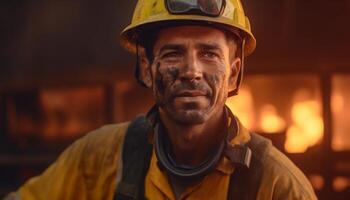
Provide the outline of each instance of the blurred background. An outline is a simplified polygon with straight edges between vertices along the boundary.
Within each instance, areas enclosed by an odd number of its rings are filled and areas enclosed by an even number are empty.
[[[153,102],[150,92],[137,85],[133,78],[134,56],[121,49],[118,43],[118,35],[130,20],[136,0],[106,0],[102,1],[84,0],[37,0],[33,1],[19,0],[1,0],[0,5],[0,140],[0,197],[19,186],[27,179],[40,173],[57,157],[60,152],[77,138],[104,124],[131,120],[137,113],[146,112]],[[299,166],[310,180],[320,199],[348,199],[350,195],[350,53],[350,0],[242,0],[258,42],[257,51],[246,60],[245,78],[240,95],[229,99],[227,104],[249,129],[272,139],[273,143]]]

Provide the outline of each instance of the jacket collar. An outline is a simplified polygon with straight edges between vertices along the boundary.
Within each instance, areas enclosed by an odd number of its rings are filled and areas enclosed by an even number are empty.
[[[242,144],[240,145],[245,144],[250,141],[250,136],[249,132],[242,124],[236,116],[232,113],[230,109],[226,106],[225,108],[226,110],[227,122],[228,130],[230,131],[228,134],[228,140],[229,138],[231,144],[235,145]],[[233,166],[228,158],[224,156],[223,155],[215,169],[225,174],[229,174],[233,173],[234,169],[234,166]],[[152,125],[155,125],[159,119],[158,108],[157,106],[153,106],[147,114],[146,116]],[[155,164],[158,161],[155,155],[153,153],[152,158],[153,161],[155,158]],[[152,162],[151,160],[150,173],[152,169]],[[159,170],[157,165],[153,166]]]

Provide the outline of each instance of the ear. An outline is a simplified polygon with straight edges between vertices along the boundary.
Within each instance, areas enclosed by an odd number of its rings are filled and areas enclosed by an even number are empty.
[[[237,87],[237,79],[239,78],[238,76],[241,69],[241,63],[242,65],[241,59],[240,57],[236,57],[231,63],[230,69],[229,86],[229,91],[232,91],[236,89]]]
[[[151,88],[152,86],[152,77],[151,72],[149,59],[147,58],[145,49],[143,47],[139,46],[138,45],[138,50],[139,68],[139,79],[144,83],[147,88]]]

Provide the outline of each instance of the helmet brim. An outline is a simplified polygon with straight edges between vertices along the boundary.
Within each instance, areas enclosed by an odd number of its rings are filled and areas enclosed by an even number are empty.
[[[209,26],[220,29],[235,33],[239,32],[241,37],[245,39],[244,54],[246,56],[250,55],[255,49],[256,45],[256,40],[252,33],[244,27],[237,24],[233,25],[229,18],[226,22],[224,17],[216,18],[203,16],[193,15],[169,15],[165,16],[159,16],[155,17],[143,22],[134,24],[127,27],[123,30],[121,34],[120,39],[121,46],[132,53],[136,53],[136,44],[138,39],[138,35],[142,34],[145,31],[149,31],[160,30],[160,28],[183,25],[196,25]]]

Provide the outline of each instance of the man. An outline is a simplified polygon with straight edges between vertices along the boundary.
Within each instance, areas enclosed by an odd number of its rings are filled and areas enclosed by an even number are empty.
[[[122,45],[138,55],[136,77],[140,83],[152,90],[156,103],[145,117],[139,117],[132,122],[106,126],[94,131],[73,144],[41,175],[30,180],[21,187],[13,197],[25,200],[36,199],[153,199],[271,199],[316,199],[311,186],[301,171],[267,140],[258,135],[249,133],[225,105],[226,97],[237,94],[242,76],[244,55],[252,53],[255,47],[255,40],[250,30],[249,22],[245,15],[239,0],[140,0],[137,4],[132,22],[122,33]]]

